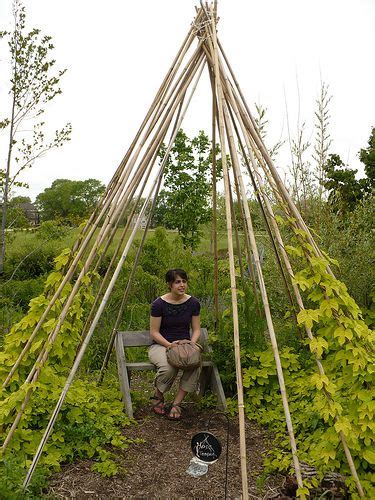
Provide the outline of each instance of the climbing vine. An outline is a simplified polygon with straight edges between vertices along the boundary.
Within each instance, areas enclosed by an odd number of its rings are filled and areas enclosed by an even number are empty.
[[[291,218],[286,222],[293,230],[292,244],[285,247],[288,253],[300,267],[294,279],[304,297],[306,306],[297,315],[298,323],[312,330],[312,339],[305,338],[304,342],[313,356],[308,356],[306,350],[294,351],[285,347],[281,352],[281,356],[300,458],[304,462],[315,466],[319,476],[307,483],[301,494],[308,494],[308,487],[317,486],[318,478],[328,471],[339,471],[348,477],[347,482],[354,499],[357,494],[340,440],[340,432],[344,435],[350,450],[363,487],[369,497],[375,496],[374,476],[370,469],[375,463],[374,442],[374,422],[375,402],[373,396],[373,388],[375,369],[375,358],[373,348],[374,334],[363,320],[361,311],[349,294],[345,285],[333,276],[329,266],[339,264],[326,254],[317,257],[306,233],[297,227]],[[249,358],[249,365],[244,371],[244,385],[247,389],[247,416],[270,426],[276,434],[276,447],[265,463],[270,470],[287,470],[291,465],[289,446],[281,403],[272,351],[268,350],[253,353]],[[314,357],[323,365],[324,375],[318,372]]]
[[[30,401],[10,443],[1,457],[0,468],[0,478],[8,469],[11,462],[13,468],[19,469],[18,481],[22,479],[35,452],[53,409],[57,401],[76,354],[84,325],[85,313],[93,301],[93,287],[98,276],[89,272],[85,277],[62,325],[60,332],[52,346],[47,360],[42,368],[39,380],[32,385],[24,382],[45,343],[48,336],[56,326],[65,301],[72,288],[70,283],[66,284],[62,291],[60,298],[53,306],[31,345],[30,349],[7,386],[0,392],[0,426],[2,442],[5,438],[26,393],[31,389]],[[82,377],[74,382],[67,396],[61,412],[39,463],[48,471],[58,469],[61,463],[71,460],[76,457],[89,457],[95,459],[94,469],[108,476],[117,473],[117,467],[105,445],[126,447],[128,442],[118,426],[130,424],[128,418],[124,415],[120,395],[113,387],[116,383],[98,388],[92,380]],[[46,280],[43,293],[30,301],[28,313],[14,326],[5,338],[4,348],[0,355],[0,382],[3,383],[11,368],[15,363],[49,302],[49,297],[54,294],[62,280],[64,267],[72,256],[70,250],[65,250],[55,260],[55,267]],[[7,485],[0,480],[0,496],[6,494]]]

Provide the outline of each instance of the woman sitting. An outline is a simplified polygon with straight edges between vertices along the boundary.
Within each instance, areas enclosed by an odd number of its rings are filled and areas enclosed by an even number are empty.
[[[167,360],[166,353],[167,348],[175,341],[189,339],[195,344],[200,338],[200,303],[196,298],[187,294],[188,278],[186,272],[181,269],[171,269],[166,274],[166,279],[169,289],[168,293],[156,299],[151,306],[150,331],[153,343],[149,349],[149,359],[157,368],[157,373],[155,379],[155,395],[150,399],[154,399],[153,411],[159,415],[165,415],[164,393],[170,389],[177,375],[178,369],[170,365]],[[200,373],[200,367],[189,370],[184,370],[180,380],[179,388],[168,416],[172,420],[178,420],[182,417],[180,404],[188,392],[193,392],[196,388]],[[190,339],[190,326],[192,334]]]

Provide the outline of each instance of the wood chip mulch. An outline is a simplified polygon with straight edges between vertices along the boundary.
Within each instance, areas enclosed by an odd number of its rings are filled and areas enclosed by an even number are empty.
[[[119,471],[114,477],[108,478],[91,470],[94,460],[82,460],[75,463],[62,466],[62,470],[51,478],[45,496],[48,500],[67,499],[180,499],[225,499],[225,485],[227,476],[227,498],[232,500],[241,498],[242,487],[241,480],[238,417],[229,418],[229,446],[228,473],[226,477],[226,457],[227,419],[213,408],[200,410],[198,404],[190,401],[182,403],[183,419],[177,422],[154,414],[150,406],[145,403],[152,393],[152,374],[139,374],[131,380],[138,397],[138,407],[135,412],[135,423],[123,429],[124,435],[132,442],[126,450],[112,449]],[[272,447],[272,436],[263,428],[257,424],[247,420],[245,424],[248,486],[249,498],[260,500],[295,498],[297,486],[294,476],[273,475],[266,477],[263,471],[263,457]],[[223,452],[217,462],[209,466],[207,474],[196,478],[186,472],[193,455],[191,448],[191,439],[194,434],[208,430],[220,440]],[[342,499],[348,497],[342,478],[337,479],[337,473],[334,478],[330,478],[314,493],[316,498]],[[303,476],[307,477],[311,476],[311,467],[306,466],[308,470]]]
[[[192,403],[186,403],[183,407],[183,419],[177,423],[153,414],[149,408],[140,408],[136,413],[135,417],[138,423],[124,430],[124,434],[130,439],[143,441],[131,444],[127,450],[115,451],[120,472],[112,478],[106,478],[99,474],[91,471],[92,461],[84,460],[74,464],[64,466],[61,472],[54,476],[50,482],[47,494],[50,498],[101,499],[140,499],[159,498],[172,499],[224,498],[226,475],[226,437],[227,421],[223,416],[217,415],[212,418],[209,430],[220,440],[223,449],[222,454],[218,461],[210,466],[207,474],[197,478],[190,476],[186,471],[193,456],[190,446],[192,436],[196,433],[207,429],[208,420],[216,410],[200,410]],[[246,422],[247,465],[250,499],[289,498],[281,493],[280,487],[285,478],[268,478],[261,491],[257,485],[257,479],[262,471],[263,454],[270,448],[270,439],[265,430],[251,422]],[[231,418],[229,428],[229,450],[227,496],[232,499],[241,498],[241,482],[238,423],[237,418]]]

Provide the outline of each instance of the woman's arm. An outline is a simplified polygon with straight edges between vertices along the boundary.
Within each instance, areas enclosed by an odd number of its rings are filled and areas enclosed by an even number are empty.
[[[192,316],[191,324],[192,330],[192,332],[191,341],[195,343],[199,341],[201,330],[200,321],[200,317],[199,315],[197,316]]]
[[[165,346],[163,347],[168,347],[172,344],[166,340],[160,333],[160,329],[161,321],[162,317],[156,317],[150,316],[150,333],[153,340],[159,344]]]

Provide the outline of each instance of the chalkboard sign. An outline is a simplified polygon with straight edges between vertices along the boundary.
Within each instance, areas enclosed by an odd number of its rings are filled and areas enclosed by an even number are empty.
[[[211,433],[206,431],[207,432],[200,432],[196,434],[192,437],[191,443],[191,447],[194,455],[200,460],[207,463],[212,463],[216,461],[219,457],[221,453],[222,449],[220,441]]]

